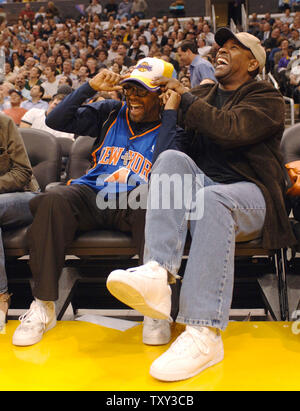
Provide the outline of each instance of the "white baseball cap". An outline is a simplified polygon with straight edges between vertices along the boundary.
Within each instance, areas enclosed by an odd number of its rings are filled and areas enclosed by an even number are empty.
[[[161,88],[152,84],[152,81],[157,78],[163,76],[169,78],[175,77],[176,73],[173,65],[161,59],[155,58],[144,58],[138,62],[134,69],[131,73],[129,77],[120,82],[122,83],[129,82],[135,82],[139,83],[149,91],[156,91]]]

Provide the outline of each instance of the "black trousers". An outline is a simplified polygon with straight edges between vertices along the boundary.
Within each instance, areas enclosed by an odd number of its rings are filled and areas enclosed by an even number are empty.
[[[30,201],[30,208],[34,217],[33,222],[28,232],[28,237],[30,253],[30,266],[34,281],[33,296],[45,301],[54,301],[58,299],[58,281],[64,266],[66,250],[78,232],[84,232],[97,229],[114,229],[131,234],[142,264],[144,245],[144,231],[146,207],[142,207],[134,210],[128,207],[123,209],[98,209],[96,202],[96,193],[86,185],[73,185],[69,186],[61,185],[37,196]],[[142,200],[145,206],[149,186],[145,185],[138,186],[134,191]],[[127,201],[127,192],[123,197],[123,201]]]

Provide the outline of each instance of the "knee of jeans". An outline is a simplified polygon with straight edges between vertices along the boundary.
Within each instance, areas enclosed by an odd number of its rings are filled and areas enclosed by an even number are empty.
[[[167,173],[170,171],[174,173],[181,169],[181,164],[186,164],[186,160],[189,158],[185,153],[175,150],[171,149],[163,152],[159,155],[156,161],[153,166],[152,170],[152,174],[153,172],[160,173]]]

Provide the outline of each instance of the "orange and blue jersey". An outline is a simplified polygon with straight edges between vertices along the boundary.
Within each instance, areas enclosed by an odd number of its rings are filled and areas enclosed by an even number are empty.
[[[136,187],[137,185],[148,182],[157,137],[161,124],[159,124],[141,134],[136,135],[132,129],[129,121],[127,104],[124,103],[117,116],[108,129],[102,143],[92,154],[94,164],[87,174],[77,179],[70,182],[70,184],[84,184],[89,186],[96,191],[115,192],[129,191]]]

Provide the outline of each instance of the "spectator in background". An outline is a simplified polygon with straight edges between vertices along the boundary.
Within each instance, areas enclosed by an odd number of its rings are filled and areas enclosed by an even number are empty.
[[[25,3],[24,10],[23,8],[19,14],[19,18],[22,18],[20,19],[25,20],[34,21],[35,13],[31,8],[31,7],[30,3]]]
[[[23,98],[21,92],[17,90],[13,89],[12,88],[9,92],[10,100],[10,108],[3,110],[3,113],[12,118],[12,119],[17,126],[19,126],[21,121],[22,116],[28,111],[20,106]]]
[[[100,17],[102,13],[102,7],[98,0],[91,0],[90,4],[87,6],[86,11],[89,16],[94,16],[92,15],[96,14]]]
[[[117,19],[122,20],[125,16],[128,20],[131,16],[131,12],[132,4],[133,3],[128,0],[122,0],[119,5],[118,8],[118,10]]]
[[[200,35],[199,34],[197,42],[198,50],[198,54],[202,57],[206,55],[210,52],[211,48],[211,46],[206,45],[206,42],[205,37],[204,37]]]
[[[44,74],[46,78],[46,81],[42,83],[42,85],[45,91],[44,99],[51,99],[57,92],[59,81],[59,80],[56,76],[56,69],[55,65],[49,64],[47,64],[44,71]]]
[[[117,49],[117,54],[121,54],[119,55],[123,56],[124,61],[124,65],[127,67],[130,67],[134,65],[134,63],[132,59],[128,56],[128,52],[127,48],[125,44],[119,44],[118,48]]]
[[[26,83],[26,79],[24,74],[21,72],[19,72],[16,77],[15,82],[15,89],[18,91],[20,91],[22,96],[26,99],[28,99],[30,96],[30,91],[25,87]]]
[[[260,25],[260,21],[257,16],[257,13],[252,13],[252,14],[249,20],[249,27],[248,32],[253,35],[257,36],[258,32],[259,34]]]
[[[79,70],[78,72],[77,79],[73,81],[73,88],[75,89],[79,87],[83,84],[87,82],[89,79],[90,71],[87,65],[82,65]]]
[[[22,101],[20,106],[28,111],[32,108],[44,109],[45,110],[49,107],[47,102],[42,100],[42,98],[44,94],[44,89],[41,85],[37,84],[31,88],[30,93],[30,97],[27,101]]]
[[[188,89],[192,89],[191,88],[190,78],[187,76],[183,75],[182,77],[181,75],[180,82],[183,86],[184,87]]]
[[[50,133],[56,137],[66,137],[74,139],[74,134],[57,131],[52,129],[46,125],[46,118],[53,109],[65,98],[65,94],[56,94],[50,101],[47,109],[33,108],[27,111],[22,117],[20,123],[20,128],[34,128],[46,131]]]
[[[215,42],[214,37],[214,33],[211,32],[210,26],[207,23],[203,25],[203,32],[205,36],[206,44],[206,45],[213,46]]]
[[[34,66],[30,69],[29,74],[29,75],[25,82],[25,88],[30,91],[33,86],[42,84],[42,80],[40,79],[42,72],[39,67],[35,66]]]
[[[131,16],[137,16],[141,19],[143,19],[145,18],[145,14],[148,8],[148,5],[146,1],[144,0],[133,0],[131,10]]]
[[[69,77],[72,81],[76,80],[77,77],[76,76],[73,72],[72,74],[72,64],[71,60],[64,60],[62,66],[62,74],[58,75],[57,76],[58,79],[60,79],[60,77],[65,76]],[[72,87],[72,84],[71,85]]]
[[[132,60],[135,65],[137,61],[145,57],[146,57],[143,52],[140,48],[140,44],[138,39],[134,39],[130,48],[128,52],[128,57]]]
[[[111,17],[114,19],[116,18],[118,11],[118,4],[116,4],[115,0],[109,0],[107,4],[105,6],[104,12],[109,20],[110,16]]]
[[[293,17],[291,15],[291,10],[290,8],[286,8],[284,11],[284,16],[280,17],[280,20],[284,23],[288,23],[290,26],[293,22]]]
[[[214,68],[212,64],[198,55],[197,45],[193,42],[187,41],[183,41],[178,48],[178,55],[181,66],[189,66],[190,71],[191,87],[193,88],[199,85],[203,80],[208,79],[216,81],[214,73]]]
[[[47,4],[46,11],[45,9],[46,17],[46,18],[51,20],[52,19],[56,22],[54,23],[59,23],[60,21],[60,14],[58,9],[55,5],[53,1],[49,1]]]
[[[295,50],[300,49],[300,34],[298,30],[297,29],[293,29],[291,30],[291,34],[290,43],[291,45]]]
[[[266,40],[270,38],[271,34],[271,27],[269,23],[267,22],[266,22],[262,24],[262,31],[259,31],[258,35],[257,33],[257,36],[261,41],[264,44]]]

